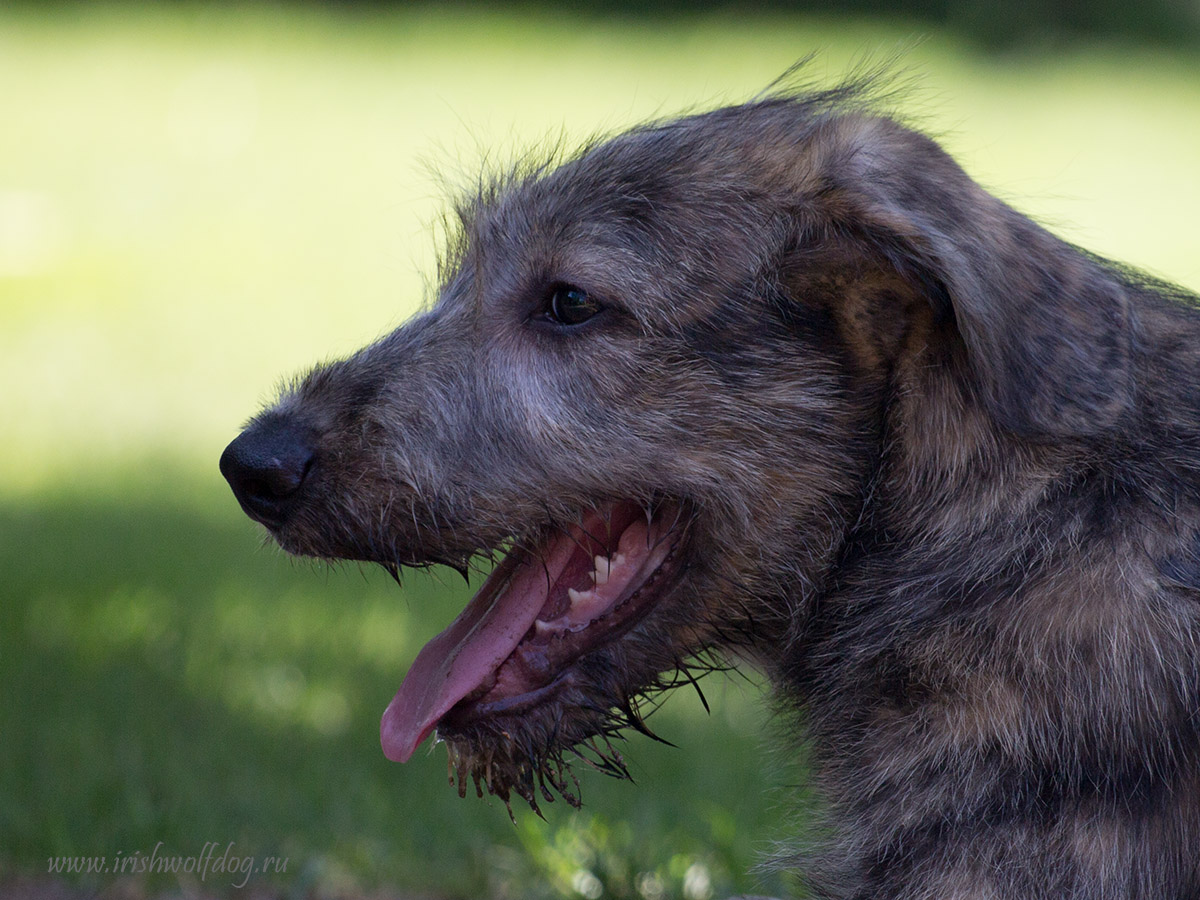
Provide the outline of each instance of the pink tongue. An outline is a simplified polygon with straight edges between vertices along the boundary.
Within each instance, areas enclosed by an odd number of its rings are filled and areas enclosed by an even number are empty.
[[[517,563],[501,562],[475,597],[449,627],[423,647],[381,720],[381,743],[387,759],[405,763],[440,720],[454,705],[477,688],[510,656],[534,622],[547,598],[549,587],[558,580],[578,546],[573,539],[560,539],[552,545],[549,560],[524,557]]]

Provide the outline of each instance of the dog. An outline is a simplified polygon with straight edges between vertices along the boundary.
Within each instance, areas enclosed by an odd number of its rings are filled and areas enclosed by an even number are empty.
[[[829,817],[788,860],[818,898],[1189,900],[1200,898],[1200,316],[1198,297],[1067,244],[983,190],[931,139],[891,118],[862,83],[819,90],[777,87],[748,103],[640,126],[558,160],[520,164],[461,200],[435,305],[390,335],[296,380],[226,448],[220,465],[243,508],[293,554],[401,567],[500,559],[464,613],[420,652],[381,721],[386,756],[404,762],[434,731],[447,748],[459,792],[578,802],[568,763],[578,754],[618,775],[625,769],[609,740],[643,723],[643,698],[726,663],[761,668],[795,719]]]

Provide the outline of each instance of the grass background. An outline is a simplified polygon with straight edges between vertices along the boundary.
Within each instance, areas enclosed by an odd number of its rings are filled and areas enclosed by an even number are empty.
[[[582,772],[585,812],[550,807],[545,823],[519,810],[515,827],[500,804],[454,798],[439,749],[396,767],[378,750],[378,719],[421,643],[446,624],[469,595],[457,578],[410,578],[403,593],[375,571],[292,562],[262,543],[215,473],[219,451],[283,375],[355,348],[402,321],[428,296],[443,181],[548,138],[580,138],[654,116],[746,98],[812,49],[814,78],[832,78],[863,53],[885,55],[899,49],[919,81],[906,105],[985,185],[1080,244],[1200,289],[1200,254],[1193,222],[1200,203],[1200,66],[1189,52],[1153,53],[1120,42],[987,56],[950,34],[882,22],[756,15],[637,20],[435,6],[347,13],[321,7],[109,6],[0,9],[0,545],[0,881],[43,874],[54,856],[199,855],[207,841],[246,855],[288,857],[288,871],[253,882],[270,893],[360,896],[378,890],[440,898],[704,897],[787,888],[778,875],[744,873],[783,831],[804,776],[796,761],[763,753],[775,728],[755,683],[709,679],[710,717],[692,695],[673,696],[653,722],[680,750],[633,738],[626,748],[638,786]],[[119,881],[108,875],[71,878],[83,891],[237,892],[212,876]]]

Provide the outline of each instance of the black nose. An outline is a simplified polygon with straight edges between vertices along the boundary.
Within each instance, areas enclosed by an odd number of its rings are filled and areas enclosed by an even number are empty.
[[[303,485],[312,468],[315,457],[308,431],[283,418],[266,418],[252,425],[227,446],[220,459],[219,467],[245,512],[252,518],[271,528],[279,527],[286,521],[301,494]]]

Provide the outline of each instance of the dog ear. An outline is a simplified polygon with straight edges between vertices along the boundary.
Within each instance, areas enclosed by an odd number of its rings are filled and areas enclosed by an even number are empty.
[[[984,191],[935,143],[919,135],[898,129],[890,136],[888,153],[875,152],[859,158],[860,169],[837,193],[851,201],[853,223],[888,261],[917,284],[939,313],[952,315],[965,344],[975,385],[996,419],[1006,428],[1032,438],[1089,437],[1108,431],[1132,402],[1132,325],[1127,291],[1114,275],[1086,254],[1063,242]]]

